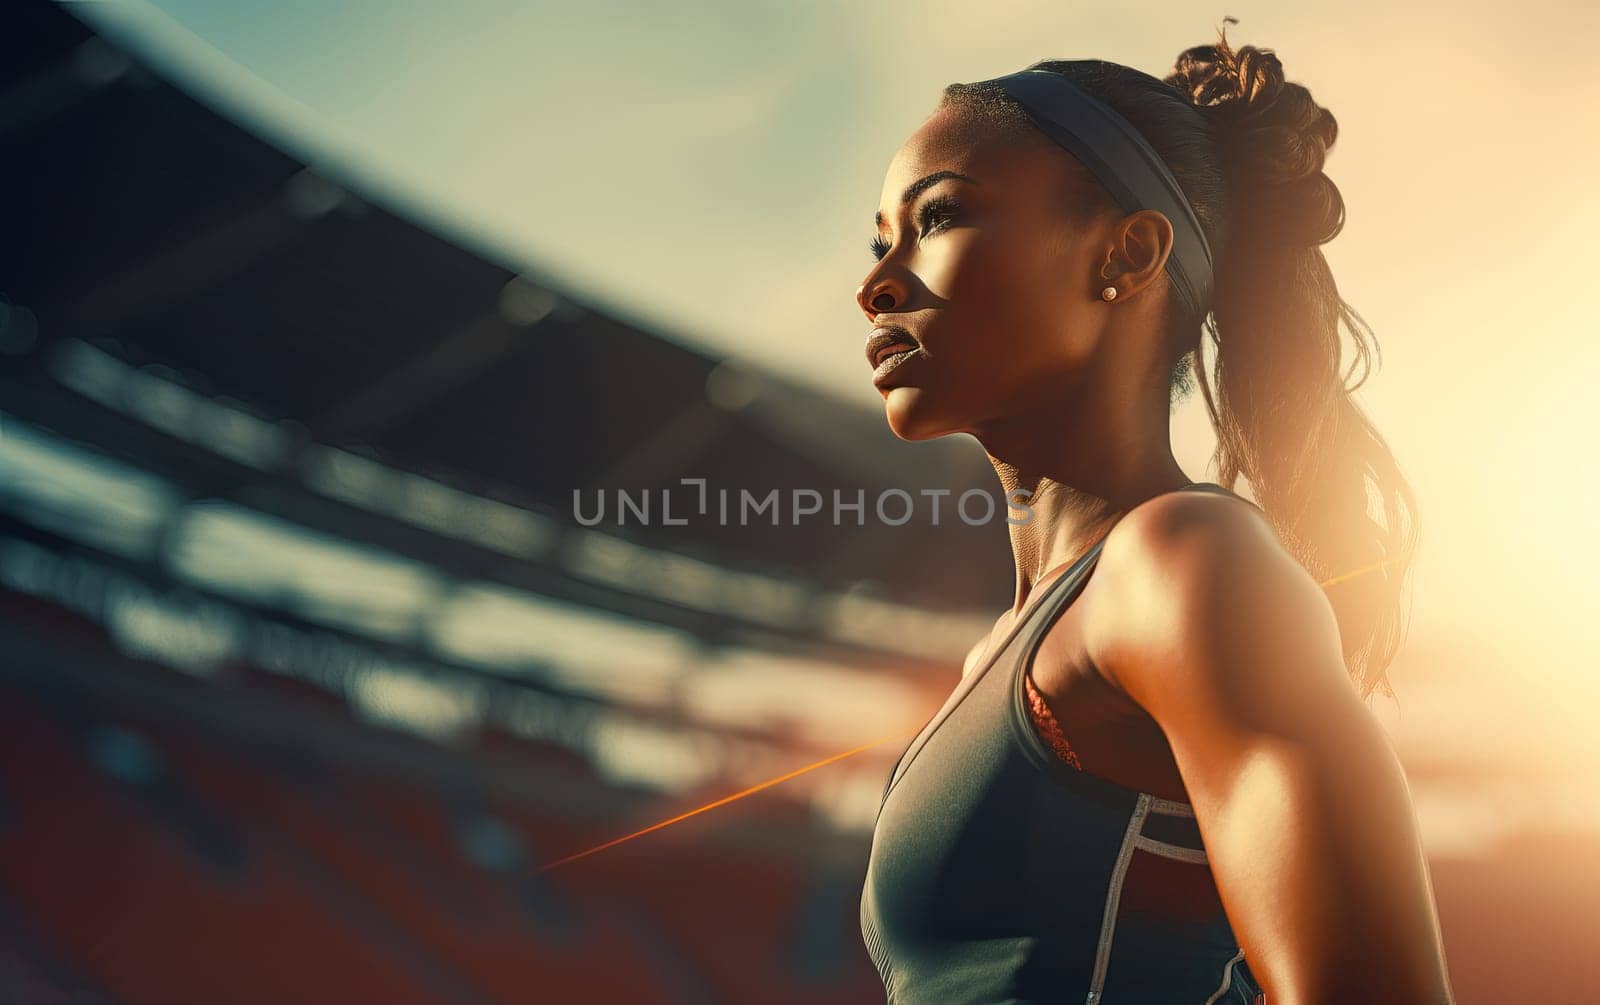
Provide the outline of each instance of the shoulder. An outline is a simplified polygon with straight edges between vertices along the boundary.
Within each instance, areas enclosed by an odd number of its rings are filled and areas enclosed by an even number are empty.
[[[1161,494],[1136,506],[1117,522],[1105,539],[1100,560],[1103,569],[1114,572],[1120,583],[1134,579],[1145,585],[1174,582],[1174,577],[1213,577],[1236,576],[1243,572],[1289,574],[1302,569],[1282,546],[1263,512],[1243,499],[1215,492],[1177,491]]]
[[[1184,491],[1155,496],[1125,514],[1106,537],[1096,575],[1103,578],[1094,615],[1085,631],[1090,657],[1103,675],[1159,721],[1168,713],[1212,701],[1239,705],[1271,699],[1290,703],[1353,688],[1345,671],[1336,620],[1324,591],[1283,546],[1263,513],[1243,499],[1219,493]]]

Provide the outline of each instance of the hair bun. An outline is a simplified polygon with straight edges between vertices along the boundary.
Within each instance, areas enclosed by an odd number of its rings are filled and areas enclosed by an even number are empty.
[[[1281,62],[1273,50],[1247,45],[1235,50],[1227,42],[1223,27],[1217,44],[1192,47],[1181,53],[1165,82],[1177,88],[1194,106],[1213,121],[1231,196],[1233,225],[1260,231],[1260,236],[1276,243],[1320,245],[1334,238],[1344,226],[1344,205],[1338,189],[1323,172],[1327,154],[1337,137],[1337,122],[1330,112],[1316,103],[1305,86],[1285,80]],[[1238,20],[1227,16],[1225,25]]]

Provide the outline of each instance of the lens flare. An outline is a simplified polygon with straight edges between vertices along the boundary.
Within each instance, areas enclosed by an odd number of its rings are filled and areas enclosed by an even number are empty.
[[[537,871],[541,873],[670,825],[752,794],[782,782],[872,748],[890,740],[912,736],[921,729],[894,733],[760,783],[738,792],[592,848],[545,865]]]

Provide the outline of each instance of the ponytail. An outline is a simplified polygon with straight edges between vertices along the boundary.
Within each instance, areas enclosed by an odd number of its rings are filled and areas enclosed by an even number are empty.
[[[1288,551],[1324,585],[1339,622],[1346,664],[1364,696],[1376,689],[1392,696],[1385,671],[1404,637],[1400,594],[1417,547],[1416,499],[1384,439],[1351,396],[1371,374],[1377,342],[1364,319],[1341,297],[1321,246],[1341,232],[1345,219],[1343,198],[1322,167],[1337,134],[1337,122],[1301,85],[1285,81],[1277,55],[1248,45],[1234,52],[1223,35],[1217,45],[1186,49],[1166,81],[1187,95],[1214,127],[1226,192],[1228,232],[1217,265],[1216,293],[1193,364],[1218,438],[1219,481],[1231,488],[1242,475]],[[1341,373],[1341,326],[1350,333],[1353,359]],[[1207,339],[1215,359],[1215,388],[1204,360]]]

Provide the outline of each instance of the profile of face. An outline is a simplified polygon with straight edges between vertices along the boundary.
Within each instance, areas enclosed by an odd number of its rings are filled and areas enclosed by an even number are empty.
[[[1027,415],[1033,407],[1074,393],[1105,327],[1105,306],[1098,294],[1114,271],[1105,271],[1118,215],[1086,212],[1099,201],[1091,178],[1070,156],[1044,138],[1015,135],[948,105],[930,116],[905,142],[892,159],[881,192],[873,251],[877,259],[856,297],[872,326],[867,353],[892,431],[905,440],[921,440],[961,431],[980,435],[988,427]]]

